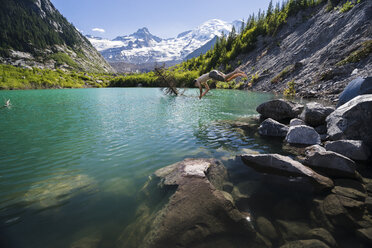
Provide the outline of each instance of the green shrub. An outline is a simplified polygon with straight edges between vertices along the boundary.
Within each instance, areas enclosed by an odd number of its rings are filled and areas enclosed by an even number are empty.
[[[285,97],[294,97],[296,93],[295,86],[295,82],[293,81],[291,81],[287,83],[287,87],[288,88],[284,89],[283,94]]]
[[[360,47],[360,48],[353,52],[348,56],[344,59],[340,61],[335,65],[339,66],[344,65],[348,63],[354,63],[358,62],[363,59],[369,56],[372,52],[372,40],[368,40],[368,41],[363,42]]]

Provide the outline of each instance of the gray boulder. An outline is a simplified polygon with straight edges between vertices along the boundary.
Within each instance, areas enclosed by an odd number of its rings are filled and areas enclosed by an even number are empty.
[[[275,99],[277,100],[273,100],[263,103],[256,108],[257,112],[261,114],[263,117],[267,118],[271,118],[278,121],[280,120],[297,117],[302,111],[303,109],[303,105],[281,99]]]
[[[300,144],[309,145],[320,144],[321,141],[320,136],[314,129],[314,128],[304,125],[300,125],[296,126],[291,126],[289,129],[285,139],[287,143],[294,144]]]
[[[306,157],[303,162],[306,165],[325,173],[330,176],[337,177],[345,177],[356,178],[356,172],[355,170],[356,166],[355,162],[348,158],[340,154],[334,152],[328,151],[322,151],[321,149],[317,150],[312,147],[305,150]]]
[[[309,178],[315,185],[317,187],[321,189],[332,188],[333,184],[332,180],[317,173],[311,169],[292,159],[288,157],[282,155],[276,154],[260,154],[256,155],[250,154],[241,155],[243,162],[247,165],[254,168],[258,171],[279,175],[286,176],[297,176]]]
[[[301,115],[301,119],[303,119],[306,123],[307,124],[314,127],[319,126],[324,124],[325,122],[326,117],[336,109],[333,107],[326,107],[319,103],[313,102],[310,103],[306,104],[306,105]]]
[[[117,246],[122,247],[139,247],[150,248],[173,247],[192,247],[197,244],[201,247],[232,247],[236,239],[251,247],[265,247],[262,239],[255,231],[249,221],[249,214],[241,212],[233,205],[231,194],[222,190],[227,178],[227,170],[220,161],[212,159],[186,159],[178,163],[157,170],[141,191],[142,203],[138,208],[135,221],[126,227],[120,237]]]
[[[370,157],[370,152],[368,148],[364,145],[363,141],[359,140],[337,140],[339,141],[335,141],[327,142],[325,146],[326,150],[332,151],[338,153],[347,157],[354,160],[366,160]]]
[[[285,137],[287,133],[289,128],[285,125],[278,122],[270,118],[264,120],[259,127],[258,132],[261,135],[268,136]]]
[[[355,97],[359,95],[370,94],[372,94],[372,77],[363,78],[359,77],[350,82],[345,88],[341,94],[340,93],[339,101],[337,106],[340,106],[349,101]]]
[[[298,118],[293,118],[295,119],[291,119],[290,124],[290,126],[305,125],[305,122],[302,120]]]
[[[372,120],[372,93],[367,95],[362,95],[358,96],[346,103],[339,107],[332,113],[326,118],[327,126],[327,132],[330,139],[331,140],[349,139],[354,140],[363,140],[368,146],[372,146],[372,130],[371,126]]]

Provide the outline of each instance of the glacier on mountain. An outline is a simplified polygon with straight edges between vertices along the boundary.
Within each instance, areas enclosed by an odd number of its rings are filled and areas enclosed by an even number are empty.
[[[239,31],[242,21],[235,21],[232,23],[228,23],[217,19],[213,19],[206,22],[194,29],[180,33],[177,37],[173,38],[165,39],[160,38],[151,34],[147,28],[143,28],[130,35],[117,37],[112,40],[105,39],[88,35],[87,36],[88,39],[92,44],[104,57],[108,62],[124,62],[137,64],[157,62],[182,61],[188,55],[197,49],[201,47],[211,40],[216,36],[220,37],[220,36],[229,34],[233,26]]]

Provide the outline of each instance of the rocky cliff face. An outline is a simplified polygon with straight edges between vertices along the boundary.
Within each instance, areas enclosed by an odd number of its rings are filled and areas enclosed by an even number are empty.
[[[371,55],[372,47],[372,1],[361,1],[348,11],[342,12],[339,7],[328,11],[326,4],[301,12],[295,17],[291,17],[283,28],[273,37],[259,37],[255,51],[241,56],[237,60],[243,61],[243,68],[249,76],[247,87],[255,90],[282,93],[287,88],[289,82],[294,81],[294,87],[297,96],[322,98],[331,100],[335,100],[338,95],[351,80],[359,76],[365,77],[371,75],[372,67],[372,59]],[[255,74],[259,76],[257,81],[251,82],[250,76]]]
[[[0,18],[0,29],[2,30],[0,36],[0,63],[12,64],[17,66],[47,68],[51,69],[58,68],[75,69],[94,72],[111,72],[115,71],[111,67],[81,33],[62,16],[49,0],[19,0],[15,1],[1,1]]]

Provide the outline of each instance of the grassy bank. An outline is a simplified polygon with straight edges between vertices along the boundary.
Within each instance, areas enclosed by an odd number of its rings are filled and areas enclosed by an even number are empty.
[[[135,74],[118,75],[114,74],[88,73],[76,71],[63,71],[59,69],[55,70],[33,68],[31,69],[22,68],[9,65],[0,65],[0,89],[6,90],[19,89],[34,89],[57,88],[74,88],[97,87],[135,87],[139,86],[146,87],[162,87],[167,85],[164,82],[158,79],[154,72]],[[194,87],[193,82],[194,79],[199,76],[199,72],[171,68],[170,73],[180,85],[187,87]]]

